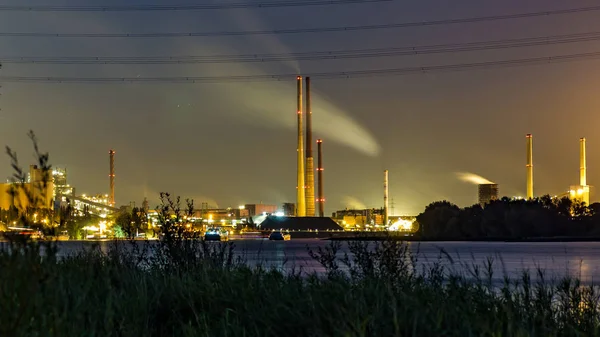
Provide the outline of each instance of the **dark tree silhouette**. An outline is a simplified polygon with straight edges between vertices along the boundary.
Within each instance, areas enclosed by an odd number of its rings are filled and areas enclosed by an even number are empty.
[[[462,208],[446,201],[435,202],[428,205],[422,213],[417,216],[417,221],[420,225],[418,233],[422,238],[448,240],[515,239],[549,237],[580,237],[600,235],[600,204],[593,204],[589,207],[581,202],[572,200],[568,198],[552,198],[548,196],[543,196],[532,200],[516,200],[505,198],[493,201],[483,207],[479,205]]]

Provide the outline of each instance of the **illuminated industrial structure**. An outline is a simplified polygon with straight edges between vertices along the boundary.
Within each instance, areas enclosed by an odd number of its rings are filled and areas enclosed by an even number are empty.
[[[384,222],[383,222],[385,226],[387,226],[389,222],[389,203],[388,199],[389,193],[389,189],[388,182],[389,184],[388,177],[388,170],[385,170],[384,173]]]
[[[324,206],[325,200],[324,196],[323,175],[322,140],[323,139],[317,139],[318,155],[318,165],[317,169],[318,177],[318,200],[317,198],[319,209],[319,217],[324,217]]]
[[[345,228],[363,230],[361,229],[376,228],[384,228],[384,222],[385,212],[383,208],[379,209],[353,209],[339,210],[333,213],[332,214],[332,218],[339,223]]]
[[[484,206],[494,200],[498,200],[498,185],[493,183],[488,183],[490,184],[479,184],[478,187],[478,199],[480,206]]]
[[[322,217],[296,217],[274,216],[267,216],[257,227],[261,230],[278,230],[301,231],[343,231],[342,227],[330,218]]]
[[[185,217],[187,221],[197,224],[199,226],[203,226],[205,230],[208,227],[235,227],[239,224],[245,224],[250,216],[247,209],[243,206],[238,207],[240,208],[207,208],[195,209],[191,215]],[[150,226],[160,226],[160,216],[161,216],[157,210],[149,209],[147,212],[148,222]]]
[[[109,205],[109,194],[88,195],[84,194],[80,196],[65,196],[62,204],[63,206],[65,202],[69,202],[75,213],[75,215],[82,215],[86,214],[98,216],[104,218],[113,212],[117,211],[117,209]]]
[[[54,168],[52,174],[54,185],[54,190],[53,197],[64,195],[74,195],[74,188],[69,185],[67,179],[67,173],[66,169]]]
[[[111,149],[109,152],[110,169],[109,170],[110,186],[109,195],[110,193],[109,200],[109,205],[113,207],[115,206],[115,176],[114,163],[114,159],[115,151]]]
[[[582,202],[589,206],[590,202],[590,187],[587,183],[586,152],[586,138],[580,138],[580,154],[579,185],[570,186],[569,195],[572,200],[577,200]]]
[[[315,203],[314,164],[312,148],[312,114],[311,105],[310,76],[305,78],[306,85],[305,89],[306,103],[306,189],[305,193],[306,201],[306,216],[313,217],[315,216]]]
[[[28,177],[26,181],[18,182],[12,182],[0,184],[0,209],[6,210],[14,206],[20,210],[25,210],[28,208],[34,208],[49,209],[53,208],[54,184],[50,173],[45,172],[36,165],[30,165]]]
[[[245,205],[240,207],[240,209],[244,209],[248,211],[246,217],[251,217],[265,213],[268,214],[273,214],[277,212],[277,206],[275,205],[270,205],[264,204],[260,203],[262,204],[247,204]]]
[[[532,137],[531,133],[526,135],[527,145],[527,151],[526,149],[527,157],[527,161],[526,168],[527,172],[526,185],[527,183],[526,192],[526,199],[533,199],[534,195],[533,188],[533,167],[532,144]]]
[[[302,123],[303,125],[302,100],[302,77],[298,75],[297,80],[297,128],[298,126],[297,135],[297,187],[297,197],[296,204],[297,202],[296,216],[306,216],[305,184],[305,179],[303,137],[303,130]]]

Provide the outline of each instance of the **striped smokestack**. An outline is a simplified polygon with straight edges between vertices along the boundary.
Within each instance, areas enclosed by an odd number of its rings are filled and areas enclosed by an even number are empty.
[[[324,218],[324,206],[325,198],[324,200],[323,181],[323,172],[322,149],[322,140],[317,138],[318,154],[318,166],[317,170],[318,176],[318,194],[319,216]]]
[[[527,161],[526,168],[527,172],[526,191],[526,199],[533,199],[533,170],[532,147],[532,137],[531,133],[526,135],[527,145]]]
[[[297,121],[298,131],[297,155],[297,201],[296,216],[306,216],[305,184],[304,159],[303,136],[303,129],[302,122],[303,124],[302,101],[302,77],[298,75],[297,80]]]
[[[312,151],[312,119],[311,100],[310,81],[310,77],[305,77],[306,115],[306,189],[305,193],[306,201],[306,215],[310,217],[315,217],[315,206],[314,161]]]

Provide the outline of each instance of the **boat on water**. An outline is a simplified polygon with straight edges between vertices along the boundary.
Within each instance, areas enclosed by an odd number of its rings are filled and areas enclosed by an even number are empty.
[[[43,234],[39,231],[29,228],[18,228],[10,227],[10,230],[2,233],[2,237],[5,239],[16,239],[20,238],[22,239],[39,240],[43,240],[44,238]]]
[[[273,231],[269,236],[269,240],[276,241],[286,241],[291,240],[291,234],[290,236],[289,232],[277,231]]]
[[[229,234],[227,231],[219,229],[213,228],[215,229],[209,229],[205,232],[204,239],[206,241],[228,241],[229,239]]]

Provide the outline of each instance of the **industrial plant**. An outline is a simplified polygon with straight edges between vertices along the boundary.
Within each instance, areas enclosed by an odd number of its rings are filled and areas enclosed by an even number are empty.
[[[579,140],[579,185],[571,185],[568,192],[556,195],[557,198],[568,197],[573,200],[581,202],[587,205],[590,205],[590,195],[591,187],[587,183],[586,146],[586,139],[582,137]],[[526,182],[527,186],[527,199],[531,199],[534,198],[534,194],[533,190],[534,186],[533,177],[533,156],[532,135],[528,133],[526,137],[527,143],[527,161],[526,165],[527,173],[527,178]]]
[[[586,138],[579,138],[579,184],[570,186],[567,192],[557,193],[552,197],[557,198],[569,197],[572,200],[584,203],[589,206],[593,187],[587,184],[586,144]],[[477,202],[483,207],[491,202],[500,198],[499,189],[499,185],[482,177],[472,174],[466,173],[462,173],[458,175],[462,180],[474,183],[478,186]],[[526,191],[525,200],[531,200],[535,198],[534,189],[534,175],[533,152],[533,138],[532,134],[526,134],[526,161],[525,165],[526,171],[526,184],[525,189]],[[511,198],[522,199],[522,197],[513,197]]]
[[[383,170],[383,203],[381,208],[334,211],[331,217],[325,217],[323,139],[317,139],[317,165],[316,169],[313,154],[313,147],[311,87],[310,77],[296,76],[297,163],[296,186],[296,202],[285,202],[281,206],[269,204],[247,204],[234,208],[228,207],[224,208],[210,207],[205,203],[186,219],[202,230],[212,227],[217,227],[237,230],[250,226],[259,230],[326,231],[355,230],[359,231],[390,230],[412,231],[415,217],[399,217],[390,213],[389,188],[389,170]],[[95,216],[105,225],[87,227],[91,232],[107,230],[106,222],[123,212],[131,212],[134,207],[130,206],[117,207],[115,195],[115,150],[109,149],[108,192],[89,195],[76,193],[77,189],[69,184],[67,170],[53,167],[49,179],[40,167],[31,164],[26,181],[9,182],[0,185],[0,210],[23,209],[57,210],[70,209],[75,216]],[[582,137],[579,141],[579,184],[570,186],[569,191],[555,197],[569,197],[589,205],[591,188],[587,181],[586,152],[586,139]],[[483,207],[494,201],[499,199],[499,184],[470,173],[461,173],[461,179],[477,185],[477,201]],[[534,199],[533,135],[526,134],[526,200]],[[161,225],[158,211],[149,208],[145,199],[141,209],[144,213],[149,230]],[[18,183],[21,188],[19,193],[11,192]]]
[[[588,205],[590,204],[590,187],[587,183],[586,158],[586,138],[580,138],[580,158],[579,181],[579,185],[574,185],[570,187],[569,191],[569,195],[571,199],[580,201]]]

